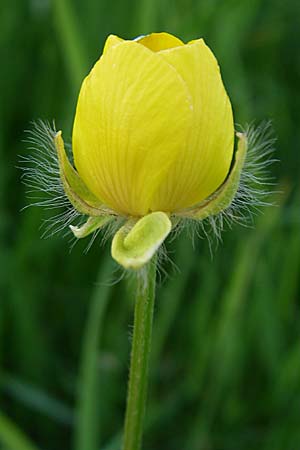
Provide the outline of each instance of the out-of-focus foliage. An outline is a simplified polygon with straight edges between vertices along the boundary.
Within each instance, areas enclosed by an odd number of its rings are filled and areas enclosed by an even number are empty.
[[[0,264],[1,301],[0,308],[0,449],[27,450],[37,447],[44,450],[65,449],[83,450],[118,449],[125,403],[132,317],[132,286],[123,280],[118,284],[113,283],[120,275],[111,264],[108,245],[101,247],[99,239],[85,255],[86,242],[79,242],[70,253],[69,239],[57,235],[45,240],[41,239],[40,224],[56,212],[33,208],[19,211],[28,201],[18,168],[18,156],[30,152],[22,140],[33,119],[55,119],[58,128],[70,137],[76,99],[81,81],[101,53],[105,37],[111,33],[130,38],[153,31],[167,30],[185,40],[203,36],[218,58],[226,87],[232,100],[237,124],[270,117],[278,138],[276,157],[282,161],[271,169],[283,192],[276,197],[277,207],[267,208],[255,218],[255,226],[247,229],[235,226],[223,234],[223,244],[214,249],[212,259],[206,239],[197,239],[193,248],[190,239],[184,235],[168,245],[170,256],[179,268],[179,274],[168,261],[163,268],[170,274],[159,285],[156,307],[150,390],[144,449],[169,450],[295,450],[300,448],[300,334],[299,319],[300,231],[300,126],[299,74],[300,4],[295,0],[202,0],[143,0],[130,2],[122,0],[2,0],[0,12],[0,52],[1,60],[0,95],[0,231],[1,235]]]

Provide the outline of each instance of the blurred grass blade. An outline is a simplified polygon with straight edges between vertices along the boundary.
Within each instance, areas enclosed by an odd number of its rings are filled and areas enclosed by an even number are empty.
[[[256,230],[249,234],[247,238],[244,242],[240,242],[237,252],[234,265],[235,269],[232,273],[232,277],[226,289],[224,290],[221,304],[222,308],[220,312],[219,321],[216,339],[216,358],[215,365],[216,375],[224,377],[224,383],[231,370],[234,357],[232,353],[240,344],[236,333],[240,324],[238,316],[249,291],[249,287],[257,269],[257,261],[266,238],[271,231],[277,226],[281,216],[283,205],[281,204],[274,208],[267,208],[257,224]],[[284,197],[278,199],[277,203],[285,201]]]
[[[293,319],[294,314],[296,314],[297,306],[296,302],[300,268],[300,219],[299,215],[300,207],[300,187],[296,195],[292,209],[295,213],[294,217],[297,218],[287,237],[283,236],[280,242],[285,242],[282,259],[281,270],[281,275],[278,281],[278,298],[277,302],[281,310],[281,314],[286,323]]]
[[[76,423],[74,439],[74,446],[75,450],[97,450],[99,447],[99,440],[101,429],[101,425],[99,422],[99,405],[101,401],[99,393],[100,381],[98,377],[97,363],[99,355],[99,345],[102,333],[102,329],[104,314],[112,287],[107,284],[112,275],[113,269],[113,261],[109,255],[103,262],[99,272],[96,286],[92,294],[82,347],[80,372],[78,386],[78,394],[76,416]]]
[[[37,450],[37,448],[21,430],[8,418],[0,411],[0,443],[2,443],[6,450]]]
[[[202,404],[191,428],[191,432],[188,438],[189,448],[194,449],[200,443],[210,437],[214,439],[210,429],[223,396],[227,393],[232,385],[238,386],[238,378],[244,363],[245,344],[243,341],[242,314],[252,281],[257,269],[257,261],[261,253],[266,238],[279,223],[285,198],[281,197],[276,203],[281,203],[279,207],[266,209],[258,222],[256,230],[249,234],[245,240],[239,242],[233,264],[234,270],[227,286],[223,291],[220,311],[216,321],[211,361],[211,368],[212,378],[211,387],[207,387],[209,400],[204,412]],[[210,445],[215,442],[211,440]]]
[[[171,328],[174,322],[182,301],[184,300],[184,290],[186,289],[186,285],[197,256],[196,252],[191,253],[191,245],[189,237],[186,235],[181,235],[176,246],[175,259],[175,264],[177,264],[181,273],[173,275],[170,283],[166,284],[160,293],[160,297],[157,314],[154,323],[153,341],[151,355],[151,367],[155,369],[159,362],[159,358],[165,342]]]
[[[32,411],[36,411],[49,417],[60,423],[69,425],[73,423],[73,411],[63,403],[50,395],[46,392],[40,389],[35,386],[10,376],[2,376],[1,374],[0,384],[4,391],[11,397],[15,399],[20,403],[31,409]]]
[[[155,31],[157,24],[157,20],[161,3],[156,0],[140,0],[136,9],[135,32],[138,35],[143,35]]]
[[[101,447],[101,450],[119,450],[121,449],[122,441],[122,431],[119,432],[119,433],[110,440],[108,444],[107,444],[103,447]]]
[[[84,49],[83,40],[79,29],[79,25],[77,22],[75,13],[73,9],[74,3],[68,0],[54,0],[53,4],[54,12],[54,18],[57,32],[61,42],[63,51],[63,59],[66,61],[70,79],[74,89],[77,92],[80,85],[85,75],[88,68],[86,57],[86,53]]]

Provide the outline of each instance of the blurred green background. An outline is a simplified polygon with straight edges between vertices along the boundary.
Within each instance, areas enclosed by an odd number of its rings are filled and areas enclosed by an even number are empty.
[[[28,203],[26,188],[20,181],[19,156],[30,152],[22,140],[31,120],[55,118],[58,129],[63,129],[65,138],[70,138],[76,100],[82,79],[100,55],[106,36],[111,33],[130,38],[153,31],[168,31],[186,40],[203,36],[218,58],[225,83],[233,104],[236,122],[243,124],[252,120],[271,119],[278,139],[276,157],[281,161],[271,168],[282,193],[275,198],[278,206],[265,209],[250,228],[234,227],[223,234],[223,244],[214,249],[212,259],[206,239],[191,240],[185,235],[168,244],[169,254],[180,270],[167,262],[164,267],[170,276],[161,279],[156,302],[152,363],[144,447],[149,450],[300,450],[300,318],[299,314],[300,270],[300,126],[300,58],[300,3],[296,0],[201,0],[143,0],[130,2],[122,0],[1,0],[0,15],[0,150],[1,240],[0,263],[1,302],[0,315],[0,450],[118,450],[125,404],[133,310],[132,288],[126,279],[114,284],[121,274],[110,260],[109,245],[102,246],[99,238],[88,253],[84,253],[87,242],[79,242],[70,253],[70,240],[57,235],[48,239],[41,239],[40,223],[55,212],[34,208],[19,212]]]

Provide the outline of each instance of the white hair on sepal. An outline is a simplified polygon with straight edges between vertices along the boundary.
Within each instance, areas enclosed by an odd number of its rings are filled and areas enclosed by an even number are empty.
[[[43,220],[40,230],[44,228],[41,238],[46,238],[51,237],[57,234],[62,233],[63,237],[69,236],[70,232],[69,226],[77,219],[82,216],[69,204],[63,211],[55,215]]]
[[[30,144],[29,149],[33,154],[20,157],[21,167],[23,173],[21,178],[28,189],[26,193],[31,203],[25,206],[23,210],[32,206],[40,206],[47,210],[62,210],[48,219],[44,219],[40,228],[44,229],[42,234],[42,238],[46,238],[62,232],[64,236],[71,236],[70,243],[72,250],[78,240],[70,230],[69,225],[74,224],[81,227],[88,217],[80,213],[72,206],[66,194],[61,180],[59,163],[54,139],[57,132],[54,122],[52,126],[46,121],[39,120],[34,122],[31,130],[27,130],[28,135],[25,142]],[[101,245],[105,244],[116,232],[125,221],[125,217],[115,216],[113,220],[100,229],[94,231],[91,235],[84,252],[87,253],[101,230]],[[71,160],[71,145],[66,143],[65,147],[68,151]]]
[[[242,171],[239,187],[236,195],[228,211],[232,216],[234,221],[242,221],[242,224],[250,220],[253,220],[253,216],[259,211],[261,207],[273,205],[269,198],[271,191],[270,187],[275,185],[274,179],[269,172],[269,166],[278,161],[273,156],[275,150],[274,145],[276,141],[271,121],[265,121],[257,126],[253,123],[249,124],[243,130],[240,126],[242,132],[246,134],[248,145],[247,155],[244,167]]]
[[[167,247],[164,241],[157,251],[157,285],[161,285],[168,279],[172,278],[172,273],[180,273],[180,269],[172,257],[170,249]]]
[[[33,206],[39,206],[47,210],[58,210],[62,209],[62,211],[44,220],[40,228],[44,228],[42,238],[48,237],[64,231],[64,235],[69,234],[69,225],[82,216],[71,204],[65,193],[63,185],[60,176],[60,172],[59,163],[54,141],[54,138],[57,132],[53,121],[52,126],[48,121],[39,120],[34,122],[31,130],[26,130],[27,135],[25,142],[29,145],[28,149],[33,153],[19,158],[21,165],[20,169],[23,171],[21,178],[27,188],[26,193],[30,203],[23,208],[23,210]]]
[[[86,246],[84,250],[84,254],[87,254],[91,248],[96,239],[98,235],[101,230],[100,228],[99,228],[95,230],[91,235],[87,245]]]
[[[278,161],[273,156],[275,150],[274,145],[276,141],[271,121],[265,121],[257,126],[253,123],[249,124],[245,128],[240,130],[247,136],[248,147],[246,159],[244,167],[242,171],[239,187],[235,197],[227,212],[232,217],[233,221],[237,221],[243,224],[248,221],[253,221],[253,216],[259,211],[261,207],[273,205],[269,198],[271,191],[270,187],[275,185],[274,178],[269,171],[269,166]]]
[[[268,170],[270,166],[279,160],[273,158],[274,150],[274,145],[276,141],[271,121],[265,121],[257,126],[253,122],[244,127],[238,126],[240,132],[246,135],[248,146],[246,158],[244,166],[242,170],[238,189],[234,198],[230,206],[216,215],[208,217],[201,221],[190,218],[181,220],[174,233],[178,234],[182,228],[186,228],[191,236],[193,243],[196,236],[202,238],[207,238],[211,255],[213,256],[213,242],[217,246],[222,240],[222,233],[226,227],[230,229],[236,224],[248,227],[253,225],[254,221],[254,216],[260,212],[262,207],[272,206],[272,202],[269,198],[271,191],[271,186],[275,186],[274,179]]]
[[[111,221],[106,224],[102,229],[101,227],[101,244],[104,245],[113,238],[116,233],[126,222],[127,218],[124,216],[119,216],[115,215]]]
[[[225,225],[231,229],[234,224],[237,224],[248,227],[253,225],[254,221],[254,216],[260,212],[262,207],[273,205],[269,198],[271,191],[270,187],[275,185],[273,178],[268,170],[269,166],[278,161],[272,157],[275,151],[274,146],[276,140],[271,121],[264,121],[256,127],[254,121],[243,128],[239,126],[239,131],[246,135],[248,148],[245,163],[242,170],[238,189],[234,198],[229,207],[215,216],[208,218],[210,220],[214,234],[219,242]]]
[[[28,149],[33,152],[27,156],[20,156],[20,162],[24,164],[21,168],[23,172],[21,179],[28,188],[29,199],[35,201],[25,207],[34,206],[43,206],[48,209],[49,208],[64,206],[67,202],[63,187],[60,178],[59,165],[54,142],[54,138],[56,131],[54,127],[52,128],[49,123],[40,120],[33,123],[33,128],[25,132],[29,134],[25,141],[30,144]]]
[[[274,185],[274,180],[269,176],[268,167],[276,161],[272,157],[274,149],[273,147],[275,140],[270,120],[256,126],[252,123],[243,128],[239,126],[239,131],[246,135],[248,146],[245,164],[242,170],[238,189],[230,206],[217,215],[208,217],[201,221],[190,218],[177,218],[175,214],[172,220],[174,224],[170,240],[176,239],[184,229],[191,238],[194,247],[195,237],[206,238],[208,242],[211,255],[213,255],[213,242],[216,246],[221,241],[224,228],[231,228],[234,223],[246,226],[253,224],[254,215],[263,207],[271,204],[268,198],[270,191],[270,186]],[[59,163],[54,141],[56,133],[55,125],[40,120],[33,123],[33,129],[29,131],[26,142],[30,144],[31,155],[20,157],[23,172],[22,179],[29,189],[27,193],[32,202],[23,209],[32,206],[41,206],[47,210],[62,209],[58,214],[44,220],[42,225],[45,229],[41,237],[47,237],[62,232],[66,235],[71,235],[69,226],[75,222],[77,226],[83,225],[87,217],[78,212],[71,204],[66,194],[61,180]],[[91,236],[85,251],[87,253],[101,230],[101,245],[110,239],[125,222],[126,217],[116,216],[106,226],[95,231]],[[164,264],[166,260],[173,262],[162,245],[158,252],[159,277],[169,276],[164,268]],[[67,148],[71,154],[71,145],[66,145]],[[71,247],[73,248],[78,239],[75,239]]]

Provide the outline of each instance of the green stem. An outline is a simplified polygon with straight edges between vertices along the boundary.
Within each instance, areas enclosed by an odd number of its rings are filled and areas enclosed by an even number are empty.
[[[123,450],[139,450],[141,445],[146,398],[147,394],[148,374],[152,329],[155,293],[156,271],[156,256],[154,256],[151,262],[144,266],[137,274],[137,286],[135,307],[134,320],[134,326],[131,359],[129,381],[124,433],[123,444]]]

